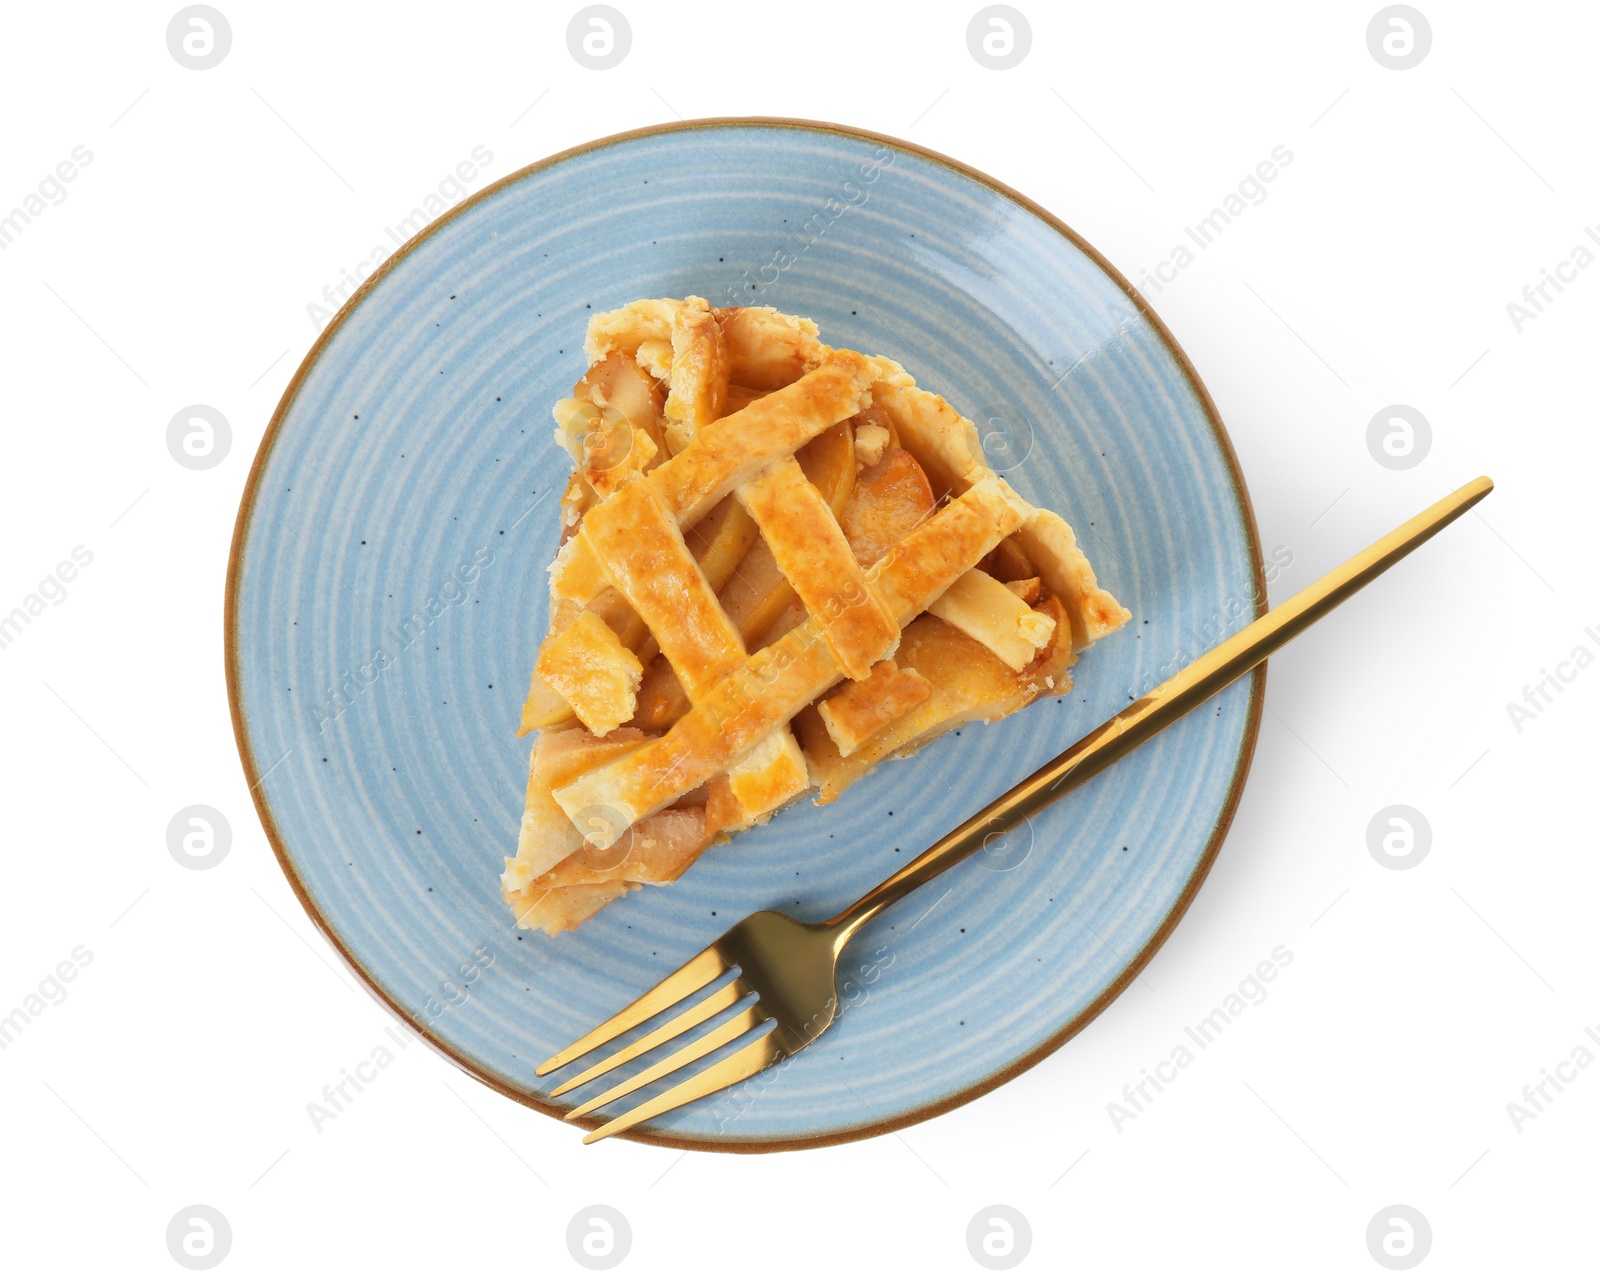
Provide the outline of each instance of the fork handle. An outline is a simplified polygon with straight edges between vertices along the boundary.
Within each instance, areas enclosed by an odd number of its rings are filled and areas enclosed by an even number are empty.
[[[1078,787],[1265,660],[1271,654],[1482,500],[1494,487],[1489,477],[1479,477],[1442,499],[1223,642],[1101,725],[952,831],[825,925],[834,931],[836,952],[871,917],[991,842],[1051,802]]]

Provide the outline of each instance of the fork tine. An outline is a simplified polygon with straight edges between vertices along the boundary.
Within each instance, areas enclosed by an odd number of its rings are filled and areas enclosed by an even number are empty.
[[[673,1072],[735,1039],[766,1021],[766,1016],[760,1005],[756,1003],[678,1051],[565,1114],[565,1119],[570,1120],[580,1117]]]
[[[782,1059],[787,1053],[778,1040],[779,1033],[773,1031],[691,1077],[665,1093],[636,1107],[585,1135],[584,1144],[592,1143],[746,1079]]]
[[[537,1067],[534,1075],[543,1076],[578,1058],[695,992],[731,968],[713,948],[702,951],[622,1010]]]
[[[550,1097],[554,1098],[573,1090],[672,1039],[737,1003],[752,992],[741,980],[735,979],[664,1025],[596,1064],[552,1091]]]

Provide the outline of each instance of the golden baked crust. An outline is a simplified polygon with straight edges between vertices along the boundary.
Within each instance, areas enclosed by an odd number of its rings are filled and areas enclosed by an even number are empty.
[[[712,842],[763,821],[812,790],[826,803],[887,757],[907,754],[960,723],[1001,718],[1045,694],[1066,691],[1074,655],[1130,617],[1101,586],[1063,519],[1024,500],[986,464],[974,425],[889,359],[823,346],[814,323],[764,307],[716,309],[696,297],[641,300],[592,318],[585,342],[590,368],[554,413],[575,468],[561,505],[562,545],[550,569],[550,628],[536,661],[519,733],[536,732],[517,854],[506,860],[501,889],[519,925],[559,934],[640,886],[674,882]]]

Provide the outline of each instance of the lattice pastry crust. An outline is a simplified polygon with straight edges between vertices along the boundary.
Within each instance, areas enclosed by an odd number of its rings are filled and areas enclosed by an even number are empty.
[[[887,756],[904,756],[965,721],[1001,719],[1043,694],[1066,691],[1075,654],[1125,623],[1130,613],[1100,586],[1066,521],[1025,501],[986,464],[974,424],[888,359],[822,345],[815,323],[768,308],[716,308],[696,297],[642,300],[590,319],[585,349],[590,369],[554,411],[558,438],[575,462],[561,505],[562,544],[550,568],[550,627],[536,660],[519,734],[536,732],[517,854],[505,860],[502,890],[520,926],[559,934],[639,886],[674,882],[713,841],[760,822],[813,789],[826,804]]]

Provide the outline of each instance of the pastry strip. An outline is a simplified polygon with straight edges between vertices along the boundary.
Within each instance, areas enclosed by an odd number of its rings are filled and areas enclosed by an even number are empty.
[[[643,620],[693,700],[743,660],[746,653],[741,640],[685,542],[677,524],[650,482],[634,482],[589,512],[580,533],[614,585]]]
[[[899,639],[899,628],[872,591],[866,588],[864,575],[832,511],[793,458],[775,464],[737,489],[737,497],[757,523],[778,567],[811,616],[818,621],[841,669],[853,680],[865,679],[873,663],[892,652]]]

